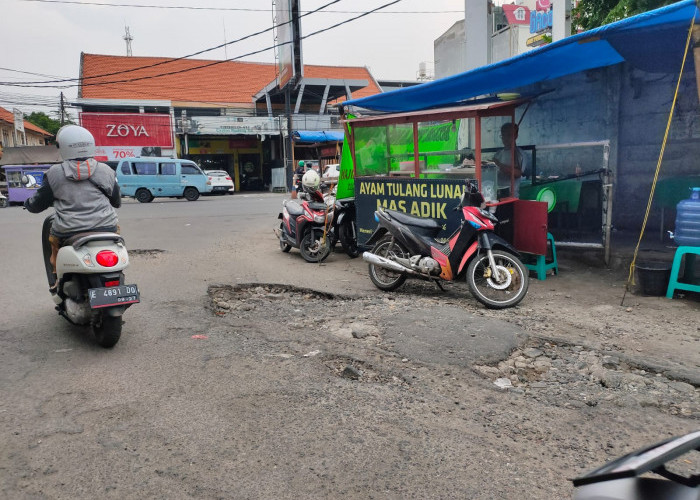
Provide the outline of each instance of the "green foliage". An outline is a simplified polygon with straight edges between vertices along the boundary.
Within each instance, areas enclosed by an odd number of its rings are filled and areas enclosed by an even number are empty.
[[[674,3],[677,0],[581,0],[572,12],[572,33],[580,29],[585,31],[654,9]]]
[[[53,119],[47,115],[43,112],[32,112],[31,114],[25,115],[25,119],[31,123],[40,127],[50,133],[55,135],[58,130],[61,126],[60,121]],[[64,123],[69,124],[73,123],[70,119]]]

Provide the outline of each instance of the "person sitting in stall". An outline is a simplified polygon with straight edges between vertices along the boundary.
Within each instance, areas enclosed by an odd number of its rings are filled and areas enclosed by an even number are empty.
[[[501,127],[501,137],[504,147],[493,156],[493,161],[498,168],[498,190],[506,190],[513,197],[518,198],[521,179],[523,173],[527,171],[527,157],[520,148],[515,144],[518,136],[518,124],[508,122]],[[511,183],[511,177],[513,177],[513,191],[510,193]],[[514,148],[513,153],[510,148]]]

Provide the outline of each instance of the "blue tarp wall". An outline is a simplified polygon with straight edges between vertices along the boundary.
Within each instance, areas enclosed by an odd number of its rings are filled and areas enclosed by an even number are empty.
[[[691,19],[700,20],[695,0],[687,0],[571,37],[504,61],[422,85],[350,101],[345,104],[383,111],[406,111],[459,104],[472,97],[497,92],[519,92],[524,95],[550,91],[534,100],[521,125],[518,143],[522,145],[540,145],[610,140],[610,166],[614,175],[613,225],[615,229],[637,231],[641,226],[674,94]],[[660,178],[700,174],[700,112],[692,49],[687,58]],[[496,125],[492,130],[485,129],[483,147],[499,146]],[[660,210],[655,209],[650,219],[647,234],[660,224]],[[673,227],[674,211],[667,211],[667,226]],[[523,112],[522,108],[515,114],[518,120]]]

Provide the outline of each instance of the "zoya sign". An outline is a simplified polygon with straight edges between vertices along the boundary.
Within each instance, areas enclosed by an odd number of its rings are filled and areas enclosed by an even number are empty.
[[[106,124],[105,126],[107,130],[107,137],[129,137],[130,135],[136,137],[142,137],[140,136],[151,137],[144,126],[145,125],[135,125],[127,124],[121,123],[123,124]]]
[[[173,135],[174,131],[170,114],[136,113],[96,113],[86,112],[80,114],[81,125],[89,130],[94,135],[97,146],[114,147],[129,147],[134,146],[172,148],[174,143]]]

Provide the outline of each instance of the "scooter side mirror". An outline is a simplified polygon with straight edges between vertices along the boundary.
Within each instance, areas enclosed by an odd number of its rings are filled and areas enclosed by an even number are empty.
[[[38,184],[34,176],[30,174],[26,174],[21,177],[21,183],[27,188],[32,188],[36,186]]]

